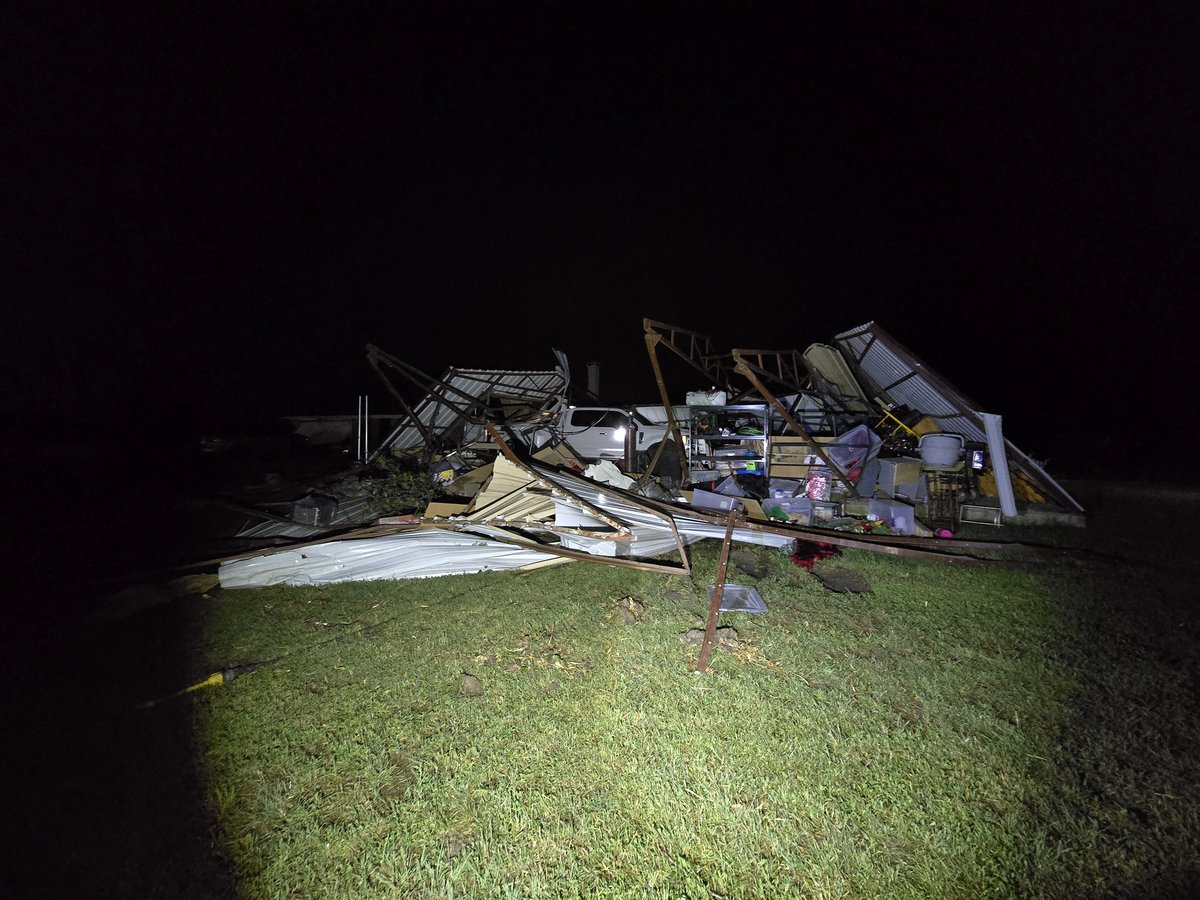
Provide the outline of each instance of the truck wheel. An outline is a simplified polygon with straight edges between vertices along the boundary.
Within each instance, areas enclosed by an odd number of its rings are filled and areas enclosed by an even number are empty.
[[[645,466],[649,466],[659,452],[659,447],[662,446],[662,450],[657,463],[650,475],[679,478],[680,470],[680,462],[677,448],[673,441],[667,440],[662,442],[658,442],[650,446],[646,452]]]

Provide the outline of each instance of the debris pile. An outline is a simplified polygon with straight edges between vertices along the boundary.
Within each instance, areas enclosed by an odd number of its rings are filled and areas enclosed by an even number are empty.
[[[1038,463],[1003,437],[1000,415],[986,413],[872,322],[800,351],[719,350],[706,336],[645,319],[645,340],[662,403],[621,407],[570,405],[569,364],[560,352],[553,371],[450,369],[436,380],[371,345],[367,356],[405,411],[394,430],[370,453],[370,459],[399,461],[431,484],[435,500],[404,515],[378,517],[365,467],[357,469],[294,500],[285,514],[266,514],[240,537],[301,538],[303,542],[224,560],[219,579],[225,588],[449,575],[490,570],[528,569],[582,559],[655,571],[688,572],[687,544],[724,535],[729,512],[735,512],[732,541],[786,549],[804,567],[840,546],[972,564],[971,552],[1003,545],[950,539],[962,523],[1001,524],[1022,520],[1022,508],[1082,523],[1082,508]],[[667,348],[702,374],[709,389],[688,392],[686,405],[672,405],[657,356]],[[408,403],[393,378],[425,392],[419,403]]]

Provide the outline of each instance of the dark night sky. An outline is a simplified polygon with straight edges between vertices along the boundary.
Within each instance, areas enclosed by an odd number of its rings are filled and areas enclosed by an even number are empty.
[[[359,392],[387,401],[363,354],[370,341],[436,375],[448,365],[551,368],[551,346],[567,351],[581,381],[587,360],[601,362],[604,394],[614,402],[654,397],[639,324],[645,315],[714,335],[725,346],[798,348],[874,319],[1006,422],[1032,453],[1110,422],[1157,427],[1178,411],[1176,386],[1196,343],[1182,321],[1197,286],[1195,13],[1174,7],[1045,8],[1026,16],[1008,4],[920,6],[829,20],[792,5],[671,6],[436,4],[439,14],[382,15],[377,5],[203,4],[116,13],[45,8],[9,31],[5,159],[10,354],[4,369],[6,411],[51,409],[123,426],[137,420],[183,434],[216,416],[352,411]],[[673,368],[670,385],[677,394],[702,385]]]

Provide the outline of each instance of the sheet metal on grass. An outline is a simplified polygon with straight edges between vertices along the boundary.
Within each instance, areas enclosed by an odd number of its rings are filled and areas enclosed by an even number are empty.
[[[505,509],[521,509],[520,495],[535,488],[540,502],[553,498],[542,521],[526,519],[517,522],[485,516],[453,516],[409,531],[304,545],[224,562],[220,570],[221,587],[251,587],[278,584],[325,584],[339,581],[416,578],[549,565],[573,559],[666,572],[689,571],[685,546],[700,539],[729,537],[736,541],[783,548],[800,539],[911,557],[978,565],[988,561],[947,551],[954,549],[1005,549],[1012,545],[989,542],[948,542],[932,539],[860,535],[754,520],[731,521],[727,517],[657,501],[592,481],[574,473],[510,457],[499,464],[502,469],[511,467],[514,484],[528,477],[526,485],[501,495]],[[554,521],[566,512],[569,525]],[[660,559],[677,553],[679,563]],[[496,436],[503,450],[512,451]],[[480,513],[496,505],[490,502]]]
[[[563,559],[558,555],[542,552],[532,546],[494,540],[480,534],[464,533],[438,528],[424,528],[402,533],[358,540],[335,541],[284,550],[221,564],[219,573],[221,588],[263,587],[277,584],[314,585],[367,580],[424,578],[531,567],[559,563]]]
[[[670,516],[647,506],[631,495],[572,474],[501,457],[496,464],[502,471],[511,467],[514,481],[520,482],[519,472],[528,477],[528,483],[505,493],[498,499],[505,511],[529,509],[523,500],[536,485],[541,509],[551,511],[544,521],[482,521],[498,503],[489,503],[476,515],[453,517],[408,532],[363,540],[311,544],[224,563],[219,570],[222,588],[267,586],[273,584],[325,584],[339,581],[416,578],[539,566],[571,560],[592,560],[653,571],[686,572],[689,567],[685,549],[686,542]],[[593,518],[604,526],[593,534],[573,525],[556,530],[552,511],[563,506],[572,508],[574,520]],[[676,553],[680,562],[668,563],[654,558]],[[555,504],[547,504],[547,493],[553,496]]]

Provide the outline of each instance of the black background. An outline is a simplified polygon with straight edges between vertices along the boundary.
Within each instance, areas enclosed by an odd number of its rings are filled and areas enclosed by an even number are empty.
[[[47,8],[11,22],[5,148],[9,321],[3,399],[9,427],[37,420],[37,440],[135,435],[144,447],[185,442],[215,423],[291,414],[353,412],[358,393],[370,393],[380,413],[390,402],[363,355],[369,341],[436,375],[448,366],[552,369],[552,346],[568,353],[578,383],[594,359],[608,402],[652,401],[656,394],[640,336],[643,315],[710,334],[724,347],[800,348],[874,319],[986,409],[1004,414],[1007,432],[1030,454],[1063,458],[1192,426],[1186,391],[1194,342],[1187,314],[1197,286],[1195,13],[1146,3],[1102,8],[921,5],[836,16],[791,5],[436,4],[437,13],[347,3],[306,5],[216,4],[108,10]],[[704,387],[681,366],[667,371],[673,393]]]

